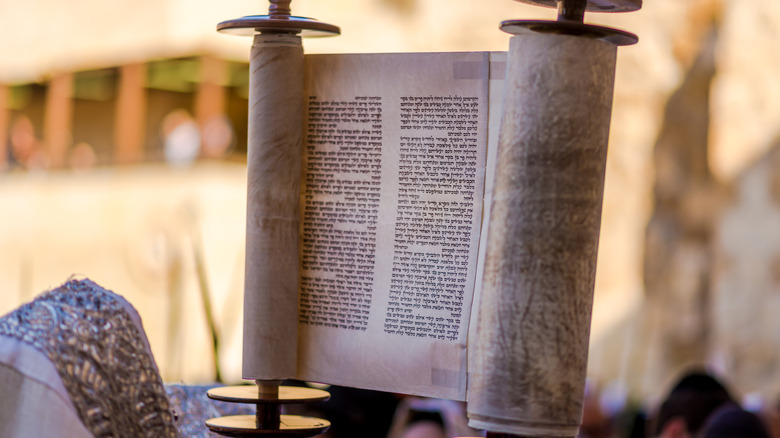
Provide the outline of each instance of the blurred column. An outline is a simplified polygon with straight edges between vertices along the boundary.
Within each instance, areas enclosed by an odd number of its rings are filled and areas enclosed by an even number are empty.
[[[8,140],[9,136],[10,112],[9,108],[10,100],[10,87],[0,83],[0,171],[5,170],[8,165],[9,144]]]
[[[72,99],[73,85],[73,73],[65,73],[53,77],[49,83],[46,97],[44,119],[44,136],[45,150],[49,160],[49,167],[54,168],[62,168],[65,163],[67,154],[72,138],[73,103]]]
[[[227,122],[226,111],[226,90],[224,85],[228,82],[229,65],[227,61],[208,55],[200,58],[200,79],[195,98],[195,117],[201,132],[202,143],[201,152],[202,156],[212,158],[220,156],[224,151],[221,142],[221,137],[226,134],[222,132],[226,127]]]
[[[114,158],[116,164],[129,164],[141,162],[144,158],[144,148],[146,132],[146,125],[145,121],[146,115],[146,64],[139,63],[135,64],[125,65],[120,68],[120,73],[116,106],[116,113],[114,134],[115,154]]]

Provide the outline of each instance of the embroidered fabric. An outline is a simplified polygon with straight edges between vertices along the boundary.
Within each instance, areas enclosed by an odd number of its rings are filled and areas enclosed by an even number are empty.
[[[249,406],[244,404],[223,402],[212,400],[207,397],[207,390],[217,385],[199,386],[193,386],[172,384],[165,387],[167,393],[174,411],[178,417],[178,429],[181,436],[189,438],[218,438],[219,435],[210,432],[205,423],[208,419],[225,416],[236,415],[253,415],[255,411],[254,405]]]
[[[0,334],[17,339],[34,347],[46,354],[55,367],[83,424],[96,437],[178,437],[170,405],[157,369],[142,333],[124,307],[124,301],[115,294],[102,288],[90,280],[71,280],[55,290],[49,291],[0,319]]]

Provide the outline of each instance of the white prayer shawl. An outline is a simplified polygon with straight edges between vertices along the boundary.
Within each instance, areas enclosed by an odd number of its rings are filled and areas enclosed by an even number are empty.
[[[0,319],[0,438],[56,436],[74,438],[98,436],[175,437],[177,433],[172,411],[138,316],[130,304],[120,297],[88,280],[71,280],[59,288],[44,294]]]

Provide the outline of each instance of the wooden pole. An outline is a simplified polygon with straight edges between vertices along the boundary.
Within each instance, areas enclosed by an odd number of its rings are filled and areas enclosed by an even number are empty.
[[[226,90],[224,85],[227,81],[228,69],[227,61],[211,56],[202,56],[200,60],[200,81],[196,92],[194,114],[201,132],[202,145],[201,156],[208,158],[215,158],[220,156],[223,151],[221,147],[215,147],[214,130],[216,124],[220,123],[220,118],[225,118],[226,108]]]
[[[73,74],[68,73],[55,76],[50,81],[46,96],[44,123],[44,136],[45,150],[49,159],[49,166],[55,169],[64,167],[68,151],[72,141],[73,103],[72,99],[73,83]]]
[[[143,161],[146,130],[146,92],[145,88],[146,76],[146,65],[141,63],[125,65],[121,67],[116,105],[116,112],[114,136],[115,152],[114,160],[118,164],[131,164]]]

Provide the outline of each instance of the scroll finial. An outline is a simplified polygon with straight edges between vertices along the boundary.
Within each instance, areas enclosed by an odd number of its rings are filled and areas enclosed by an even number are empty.
[[[290,7],[291,0],[270,0],[268,15],[255,15],[224,21],[217,25],[217,30],[221,32],[249,36],[259,33],[284,33],[301,34],[301,36],[328,36],[340,34],[340,30],[337,26],[304,17],[293,16]]]
[[[270,0],[269,11],[268,15],[275,18],[290,17],[291,13],[291,9],[290,6],[291,0]]]

